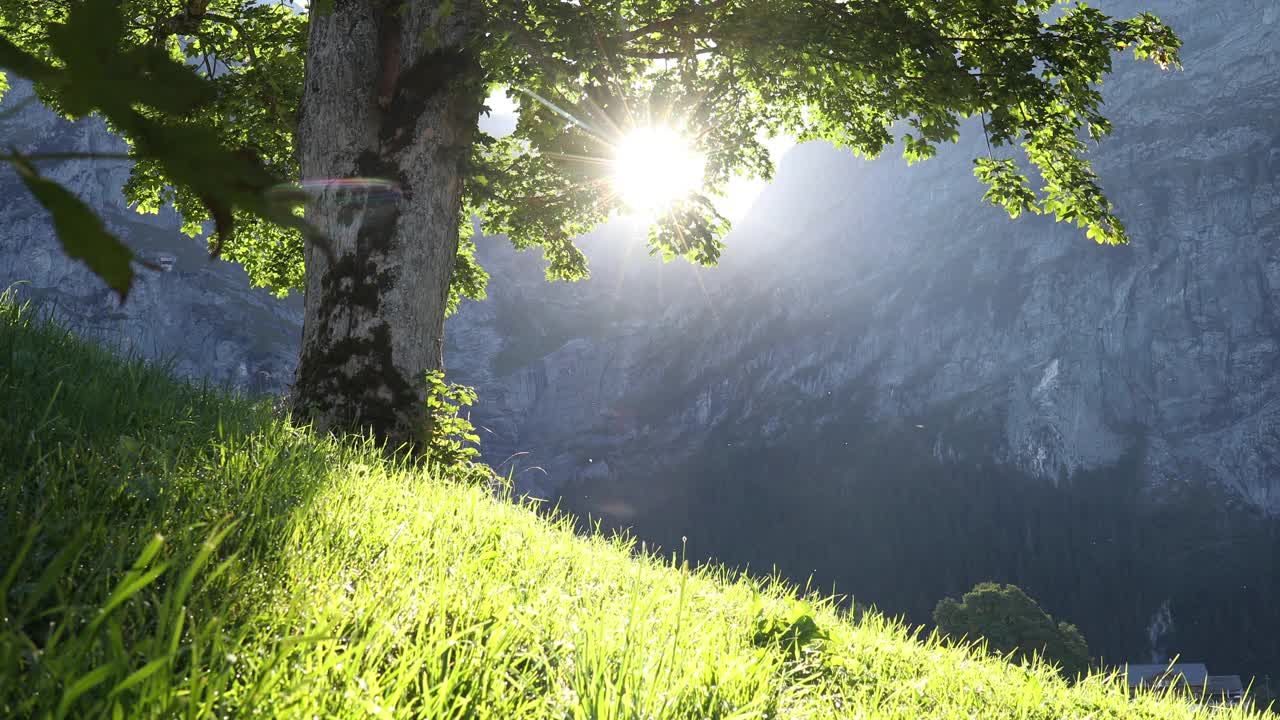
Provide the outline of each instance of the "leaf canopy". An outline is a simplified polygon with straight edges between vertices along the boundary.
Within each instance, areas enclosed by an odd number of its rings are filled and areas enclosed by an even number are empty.
[[[609,182],[608,152],[629,130],[657,122],[681,126],[708,161],[702,190],[656,218],[649,239],[653,254],[714,264],[729,226],[712,201],[736,174],[769,179],[774,169],[763,139],[785,133],[801,141],[821,139],[871,158],[898,139],[908,162],[928,159],[943,142],[956,142],[964,119],[980,117],[992,154],[975,161],[974,174],[988,187],[984,198],[1015,216],[1032,211],[1075,223],[1100,244],[1129,240],[1086,155],[1088,144],[1109,134],[1098,86],[1111,70],[1113,53],[1124,49],[1163,68],[1178,65],[1179,39],[1150,13],[1119,20],[1085,4],[1043,0],[608,0],[393,0],[435,3],[437,17],[468,11],[478,18],[471,48],[481,60],[490,88],[504,88],[519,109],[515,132],[503,138],[481,135],[472,150],[460,227],[466,239],[474,214],[488,232],[506,234],[517,248],[541,247],[552,279],[585,277],[588,263],[573,240],[619,211],[620,201]],[[171,203],[182,215],[186,232],[198,235],[211,220],[218,230],[210,243],[227,258],[244,264],[254,282],[284,290],[302,285],[302,224],[294,210],[271,202],[271,185],[298,176],[293,144],[307,38],[306,15],[286,4],[236,0],[0,0],[0,66],[37,83],[42,99],[72,118],[98,112],[129,140],[136,163],[125,196],[143,213]],[[462,296],[481,297],[486,276],[474,261],[472,242],[464,240],[456,262],[451,305]]]

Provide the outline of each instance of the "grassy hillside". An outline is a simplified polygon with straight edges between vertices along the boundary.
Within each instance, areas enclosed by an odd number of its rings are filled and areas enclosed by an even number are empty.
[[[317,438],[279,418],[270,407],[175,382],[161,372],[80,343],[5,301],[0,318],[0,717],[243,717],[658,718],[1244,718],[1244,712],[1216,713],[1170,699],[1129,699],[1114,679],[1094,678],[1070,688],[1046,667],[1018,667],[968,651],[915,640],[905,629],[873,614],[856,623],[820,602],[798,602],[778,583],[734,578],[645,554],[623,541],[582,537],[526,507],[424,472],[386,463],[368,445]]]

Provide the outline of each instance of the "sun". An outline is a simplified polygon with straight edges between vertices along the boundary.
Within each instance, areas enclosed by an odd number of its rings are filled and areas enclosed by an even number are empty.
[[[693,148],[689,140],[673,129],[659,126],[636,129],[624,137],[614,148],[613,169],[613,186],[626,206],[633,211],[649,213],[663,211],[679,200],[689,196],[701,187],[704,179],[705,158]]]

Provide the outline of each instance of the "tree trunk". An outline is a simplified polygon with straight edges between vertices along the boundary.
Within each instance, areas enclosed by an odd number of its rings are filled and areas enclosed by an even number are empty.
[[[421,448],[430,431],[425,404],[424,371],[441,369],[445,306],[459,239],[464,164],[469,158],[485,89],[479,64],[465,47],[474,21],[462,2],[444,2],[446,12],[440,13],[441,0],[333,0],[327,13],[312,12],[297,146],[303,180],[380,179],[397,184],[398,194],[360,183],[330,182],[307,205],[306,216],[320,237],[306,241],[305,306],[302,351],[293,393],[294,412],[323,432],[370,431],[394,448],[409,441]]]

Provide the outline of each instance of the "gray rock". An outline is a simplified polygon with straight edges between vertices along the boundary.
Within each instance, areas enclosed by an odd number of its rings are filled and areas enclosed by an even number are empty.
[[[239,266],[209,258],[202,239],[192,239],[178,232],[179,220],[171,210],[144,216],[127,207],[120,190],[129,173],[128,162],[95,159],[40,163],[43,173],[64,184],[100,211],[108,227],[126,240],[141,257],[171,268],[164,272],[139,267],[135,285],[124,304],[84,265],[63,255],[46,212],[31,198],[12,171],[0,171],[0,288],[12,286],[20,296],[29,299],[75,332],[98,339],[123,351],[170,364],[178,374],[256,393],[282,393],[292,381],[301,324],[300,298],[281,300],[261,289],[252,289]],[[22,108],[0,120],[0,133],[23,152],[54,151],[124,153],[125,143],[110,135],[100,121],[65,122],[36,103],[23,105],[31,95],[30,85],[15,82],[0,108]]]

